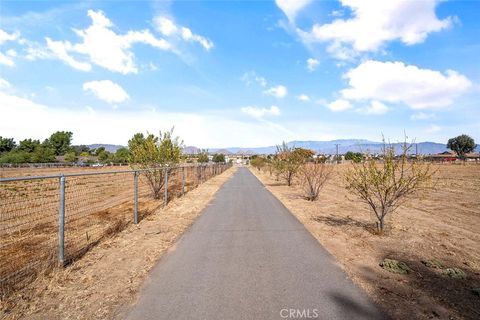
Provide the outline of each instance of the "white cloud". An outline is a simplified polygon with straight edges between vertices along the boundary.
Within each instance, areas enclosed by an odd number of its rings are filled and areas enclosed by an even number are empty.
[[[158,16],[153,20],[157,30],[162,34],[167,37],[171,37],[176,36],[181,38],[185,41],[190,42],[195,42],[199,43],[202,47],[208,51],[214,47],[214,45],[212,41],[200,35],[193,33],[189,28],[181,26],[177,26],[173,20],[163,16]]]
[[[92,24],[86,29],[82,30],[74,29],[74,31],[83,41],[74,45],[68,41],[56,41],[46,38],[48,48],[51,50],[54,56],[76,69],[85,71],[89,71],[92,63],[112,71],[124,74],[133,73],[137,73],[138,70],[134,60],[135,56],[131,50],[132,44],[139,43],[147,44],[155,48],[162,50],[173,50],[171,44],[164,39],[157,39],[151,34],[149,30],[133,31],[129,31],[123,35],[115,33],[111,28],[113,24],[105,15],[102,11],[98,11],[88,10],[88,16],[92,19]],[[88,57],[89,61],[79,61],[72,56],[72,54]],[[35,58],[35,54],[30,57]]]
[[[15,63],[14,62],[12,58],[6,55],[1,52],[0,53],[0,64],[7,65],[5,66],[13,67]]]
[[[346,100],[341,99],[337,99],[339,100],[336,100],[327,104],[326,107],[330,109],[331,111],[336,112],[344,111],[349,109],[353,107],[352,106],[350,102]]]
[[[0,64],[7,65],[5,66],[13,67],[15,63],[14,62],[12,58],[16,56],[16,52],[11,49],[6,52],[7,53],[0,52]],[[16,40],[19,36],[19,34],[17,33],[8,33],[0,28],[0,45],[2,45],[6,42],[8,41],[12,41]],[[14,54],[11,53],[13,52]]]
[[[241,110],[244,113],[252,117],[257,118],[262,118],[266,116],[276,116],[280,115],[280,109],[276,106],[272,106],[269,108],[261,108],[253,106],[249,106],[245,107],[242,107]]]
[[[428,69],[421,69],[413,65],[406,65],[402,62],[382,62],[370,60],[364,62],[355,68],[348,71],[343,77],[348,80],[350,87],[341,91],[343,98],[350,100],[363,100],[370,99],[392,103],[403,103],[414,109],[437,108],[446,107],[452,104],[455,98],[462,94],[471,86],[471,82],[464,76],[453,70],[448,70],[444,75],[440,72]]]
[[[313,58],[309,58],[308,60],[307,58],[307,69],[311,72],[312,72],[316,69],[319,64],[319,62],[318,60]]]
[[[122,87],[115,83],[109,80],[103,80],[99,81],[93,81],[87,82],[83,84],[83,91],[89,91],[94,94],[97,98],[110,103],[120,103],[125,101],[129,99],[129,96]]]
[[[279,98],[283,98],[287,95],[288,91],[286,87],[282,85],[278,85],[270,88],[269,89],[264,91],[264,94],[270,95]]]
[[[380,102],[375,100],[374,100],[372,101],[371,101],[370,105],[364,108],[359,109],[359,112],[369,115],[380,115],[385,114],[389,110],[387,106]]]
[[[19,33],[10,33],[10,34],[5,31],[1,29],[0,30],[0,45],[8,41],[12,41],[16,40],[19,36]]]
[[[255,71],[251,71],[244,73],[241,78],[242,81],[248,86],[252,84],[254,82],[258,83],[260,86],[265,87],[267,84],[267,82],[265,78],[261,76],[257,75]]]
[[[423,42],[429,33],[439,31],[451,26],[453,18],[449,17],[442,20],[438,19],[435,12],[435,8],[439,1],[435,0],[409,1],[400,0],[378,1],[346,0],[341,0],[342,6],[352,10],[351,17],[343,19],[334,19],[331,23],[321,24],[314,24],[309,32],[297,30],[305,42],[329,42],[328,51],[340,59],[349,59],[358,52],[378,51],[386,42],[398,40],[407,45],[417,44]]]
[[[310,101],[310,97],[309,96],[305,94],[302,94],[297,97],[298,99],[299,100],[305,102]]]
[[[137,132],[155,132],[168,129],[175,125],[175,133],[181,137],[187,145],[195,145],[199,147],[229,147],[234,146],[249,147],[278,144],[279,136],[292,141],[295,134],[280,125],[265,120],[259,121],[244,121],[217,114],[168,112],[142,108],[130,111],[112,112],[112,110],[94,109],[87,106],[72,109],[58,108],[40,104],[28,99],[8,94],[0,91],[0,114],[8,114],[10,121],[2,122],[2,134],[20,140],[33,137],[42,140],[50,136],[52,132],[65,129],[65,123],[69,125],[68,129],[74,133],[73,144],[87,144],[101,142],[126,145],[127,141]],[[311,131],[311,127],[303,128],[307,133]],[[231,135],[233,127],[237,134]],[[316,131],[319,136],[321,132]]]
[[[10,87],[11,86],[9,82],[6,80],[2,78],[0,78],[0,89],[5,89]]]
[[[284,13],[292,24],[293,24],[298,13],[299,12],[314,0],[275,0],[276,4]]]
[[[411,120],[430,120],[435,118],[435,115],[431,113],[418,112],[413,114],[410,117]]]

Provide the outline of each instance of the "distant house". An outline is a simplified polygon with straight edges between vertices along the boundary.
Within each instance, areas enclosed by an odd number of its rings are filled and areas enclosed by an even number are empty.
[[[458,160],[460,160],[459,159],[456,153],[452,151],[446,151],[441,153],[425,156],[425,159],[430,161],[439,162],[454,162]],[[465,155],[466,161],[480,161],[480,153],[469,153]]]

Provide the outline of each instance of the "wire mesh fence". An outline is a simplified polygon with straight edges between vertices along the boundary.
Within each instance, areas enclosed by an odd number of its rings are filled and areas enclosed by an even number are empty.
[[[135,223],[176,197],[180,196],[212,177],[225,171],[231,165],[221,164],[213,165],[194,165],[152,169],[75,173],[60,175],[0,178],[0,275],[1,295],[5,296],[16,288],[24,285],[36,277],[39,272],[59,264],[63,265],[79,257],[103,238],[120,231],[130,223]],[[158,172],[162,173],[161,197],[154,198],[148,176]]]

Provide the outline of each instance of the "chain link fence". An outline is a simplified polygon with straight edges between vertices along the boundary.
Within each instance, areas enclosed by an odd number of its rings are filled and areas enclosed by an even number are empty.
[[[227,164],[196,165],[137,170],[109,171],[78,173],[23,177],[0,178],[0,275],[1,295],[5,296],[15,289],[24,285],[34,279],[38,273],[59,264],[64,265],[79,257],[105,237],[120,231],[130,223],[138,223],[141,219],[169,201],[184,194],[210,178],[223,172],[231,166]],[[161,196],[156,199],[152,196],[152,190],[147,174],[162,172]]]

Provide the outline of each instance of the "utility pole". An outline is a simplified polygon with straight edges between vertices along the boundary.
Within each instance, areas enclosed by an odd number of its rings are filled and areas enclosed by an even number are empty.
[[[415,143],[415,145],[416,157],[414,158],[418,159],[418,143]]]
[[[336,162],[338,165],[339,161],[339,144],[335,144],[336,146]]]

